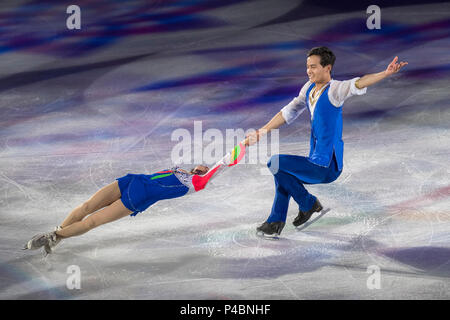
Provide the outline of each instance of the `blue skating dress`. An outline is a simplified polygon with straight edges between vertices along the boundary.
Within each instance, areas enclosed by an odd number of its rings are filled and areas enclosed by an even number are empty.
[[[188,174],[178,170],[178,166],[169,170],[165,170],[152,174],[128,174],[122,177],[117,178],[121,195],[121,200],[126,208],[134,212],[130,216],[134,216],[140,212],[144,211],[159,200],[170,199],[183,196],[188,193],[190,189],[189,186],[190,183]]]

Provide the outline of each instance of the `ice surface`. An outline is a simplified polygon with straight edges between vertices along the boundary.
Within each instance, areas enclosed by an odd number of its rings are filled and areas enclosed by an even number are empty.
[[[289,13],[297,7],[298,1],[211,1],[211,7],[196,6],[196,2],[184,2],[178,6],[155,1],[153,7],[142,6],[143,1],[131,1],[127,8],[101,1],[101,7],[83,7],[83,30],[68,32],[60,19],[66,8],[55,4],[30,7],[29,1],[2,2],[3,24],[13,32],[2,40],[2,66],[0,114],[0,299],[450,299],[450,155],[450,61],[449,4],[382,8],[382,30],[367,30],[365,10],[298,18]],[[274,196],[273,178],[264,171],[266,158],[255,164],[246,162],[227,171],[205,190],[182,198],[159,202],[134,218],[126,218],[62,242],[54,254],[44,259],[40,253],[19,250],[30,237],[59,225],[69,212],[103,186],[128,173],[151,173],[172,166],[171,151],[177,142],[170,139],[174,129],[183,128],[193,133],[194,121],[202,121],[203,131],[214,128],[219,130],[259,128],[295,96],[306,81],[305,53],[316,45],[328,45],[337,55],[333,78],[341,80],[383,70],[395,55],[410,63],[400,73],[369,88],[366,95],[349,99],[344,105],[344,172],[333,184],[307,186],[330,211],[316,223],[299,232],[292,225],[298,206],[292,201],[280,241],[269,241],[257,237],[254,229],[268,217]],[[305,112],[292,125],[281,127],[279,153],[307,155],[309,148],[309,115]],[[182,14],[176,10],[187,10],[191,27],[183,27],[174,20],[152,17],[150,13]],[[69,265],[80,266],[81,289],[69,290],[66,285]],[[371,266],[380,267],[381,289],[368,289]],[[42,29],[29,27],[35,23]]]

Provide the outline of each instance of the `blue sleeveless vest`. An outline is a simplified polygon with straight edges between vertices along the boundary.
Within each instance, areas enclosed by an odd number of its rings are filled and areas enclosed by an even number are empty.
[[[343,126],[342,113],[342,105],[336,108],[329,100],[328,96],[329,84],[327,88],[323,91],[316,104],[311,125],[310,152],[308,160],[313,163],[323,167],[329,167],[334,153],[336,157],[338,168],[341,171],[343,167],[343,150],[344,144],[342,138],[342,130]],[[315,87],[315,83],[308,88],[306,95],[306,104],[311,114],[309,102],[309,97],[311,90]]]

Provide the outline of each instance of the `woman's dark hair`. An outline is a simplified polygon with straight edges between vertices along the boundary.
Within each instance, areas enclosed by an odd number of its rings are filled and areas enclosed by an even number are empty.
[[[193,175],[194,174],[199,174],[203,173],[199,170],[196,170],[196,167],[192,168],[189,172],[189,174]],[[206,166],[204,167],[208,170],[210,169]]]
[[[308,51],[307,57],[309,57],[313,55],[317,55],[320,56],[320,64],[324,67],[330,64],[333,68],[336,58],[334,54],[331,50],[326,47],[315,47]]]

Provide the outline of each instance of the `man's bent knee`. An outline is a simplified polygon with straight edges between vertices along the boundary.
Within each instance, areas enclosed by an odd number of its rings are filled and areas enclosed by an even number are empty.
[[[280,161],[280,155],[278,154],[271,156],[271,157],[267,163],[267,165],[269,169],[274,175],[277,173],[278,173]]]

